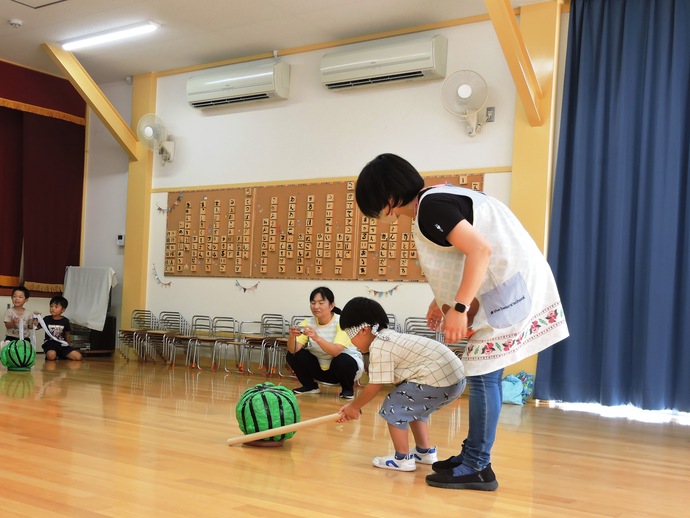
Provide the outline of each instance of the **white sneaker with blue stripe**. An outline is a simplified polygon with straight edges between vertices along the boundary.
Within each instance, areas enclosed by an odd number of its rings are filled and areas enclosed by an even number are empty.
[[[429,449],[427,453],[422,453],[418,451],[416,447],[410,451],[410,455],[415,461],[417,463],[430,465],[438,461],[437,452],[437,447],[435,446]]]
[[[376,467],[387,469],[402,471],[412,471],[416,470],[416,465],[414,460],[411,455],[407,455],[404,459],[400,460],[395,458],[395,453],[390,455],[381,457],[376,457],[372,460],[372,464]]]

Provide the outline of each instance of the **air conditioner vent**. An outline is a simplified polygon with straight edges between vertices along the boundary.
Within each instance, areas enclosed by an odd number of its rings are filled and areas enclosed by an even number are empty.
[[[254,95],[240,96],[240,97],[203,101],[197,101],[191,102],[190,100],[190,105],[196,108],[201,108],[215,106],[253,101],[256,100],[269,99],[269,94],[256,94]]]
[[[391,82],[404,80],[408,80],[423,77],[423,73],[420,71],[413,71],[413,72],[394,74],[385,76],[368,78],[357,80],[346,81],[335,83],[329,83],[327,86],[328,89],[332,89],[347,88],[359,86],[371,85],[379,83]]]

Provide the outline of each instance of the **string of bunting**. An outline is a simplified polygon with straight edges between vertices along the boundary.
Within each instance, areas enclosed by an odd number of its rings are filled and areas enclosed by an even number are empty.
[[[153,264],[153,274],[155,279],[158,284],[164,286],[162,287],[167,287],[171,286],[172,282],[163,282],[158,273],[156,269],[155,264]]]
[[[235,285],[239,288],[245,293],[248,291],[253,291],[257,289],[260,282],[258,282],[252,286],[248,287],[245,287],[241,285],[239,281],[236,280]]]
[[[392,295],[402,284],[398,284],[389,290],[381,291],[375,290],[366,286],[367,289],[369,293],[375,295],[373,296],[378,297],[380,298],[386,296]]]
[[[163,208],[158,205],[157,206],[157,210],[162,213],[166,213],[166,214],[171,212],[180,204],[182,199],[184,195],[184,192],[180,192],[175,200],[170,207],[164,208]]]

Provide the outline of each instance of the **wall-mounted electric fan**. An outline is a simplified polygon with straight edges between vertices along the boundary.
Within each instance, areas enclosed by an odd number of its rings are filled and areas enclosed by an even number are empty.
[[[441,90],[441,97],[444,107],[451,113],[466,121],[467,135],[474,136],[480,131],[482,126],[486,121],[486,116],[479,120],[479,115],[487,100],[487,86],[482,76],[471,70],[461,70],[453,73],[444,80]]]
[[[166,126],[160,117],[153,113],[149,113],[142,116],[137,125],[137,135],[140,141],[149,149],[157,153],[160,158],[163,165],[173,160],[175,147],[174,142],[167,132]]]

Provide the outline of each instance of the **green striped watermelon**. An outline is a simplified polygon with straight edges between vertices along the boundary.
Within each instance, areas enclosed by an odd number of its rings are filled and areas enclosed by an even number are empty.
[[[293,392],[285,387],[266,382],[247,389],[242,395],[236,406],[236,417],[241,430],[245,434],[249,434],[300,422],[300,413],[296,398]],[[264,441],[281,441],[291,438],[296,432],[273,436]]]
[[[11,371],[29,371],[34,364],[36,355],[35,349],[29,340],[11,340],[0,352],[0,362]]]

